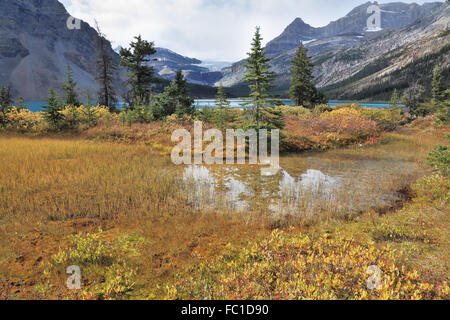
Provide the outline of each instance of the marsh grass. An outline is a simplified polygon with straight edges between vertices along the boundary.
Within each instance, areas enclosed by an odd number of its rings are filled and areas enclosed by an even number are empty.
[[[307,234],[311,237],[338,232],[347,237],[360,239],[355,249],[375,247],[396,246],[399,255],[388,254],[395,261],[385,262],[390,266],[403,263],[416,270],[435,287],[423,286],[414,274],[415,285],[410,295],[376,295],[371,298],[446,297],[444,281],[448,275],[448,192],[440,186],[448,180],[439,178],[422,181],[415,190],[419,200],[412,206],[407,205],[400,211],[385,212],[381,215],[370,208],[366,211],[367,193],[390,194],[410,185],[417,177],[428,173],[425,162],[426,154],[445,136],[439,130],[423,132],[413,128],[406,132],[386,134],[383,144],[326,151],[326,162],[332,170],[344,169],[344,159],[374,159],[388,163],[410,163],[402,168],[393,167],[399,174],[394,178],[380,170],[361,179],[365,187],[355,190],[351,184],[345,185],[339,196],[348,209],[363,208],[355,215],[333,204],[332,198],[312,206],[307,196],[299,204],[308,210],[297,210],[298,218],[291,215],[275,218],[267,214],[268,203],[251,201],[267,196],[260,187],[244,199],[253,206],[242,212],[224,206],[209,208],[196,205],[185,193],[195,187],[184,184],[179,168],[173,168],[169,158],[163,156],[148,143],[113,143],[84,136],[29,137],[5,135],[0,136],[0,298],[113,299],[143,298],[147,299],[185,297],[184,288],[186,281],[208,275],[197,267],[210,264],[219,273],[229,269],[214,262],[232,249],[231,260],[237,256],[245,264],[247,255],[244,251],[269,238],[273,229],[282,228],[289,234],[279,242],[291,246],[293,240],[303,241],[299,234]],[[66,263],[79,263],[84,273],[82,292],[69,292],[65,286],[66,276],[64,268]],[[280,163],[288,172],[300,173],[310,168],[306,158]],[[220,293],[223,283],[212,277],[206,281],[214,296],[239,297],[230,291]],[[280,272],[286,284],[292,287],[291,294],[282,298],[294,298],[298,290],[290,272]],[[369,298],[356,288],[347,295],[341,289],[336,297],[354,297]],[[199,288],[204,278],[188,286],[198,291],[190,297],[206,297]],[[248,177],[253,185],[260,185],[261,180],[244,171],[241,178]],[[301,215],[308,212],[323,217],[306,222]],[[99,255],[86,247],[86,243],[103,248]],[[252,297],[258,297],[250,286],[241,288]],[[267,188],[278,188],[278,183],[263,180]],[[245,270],[238,267],[234,280],[238,281]],[[310,252],[316,263],[320,265],[322,257]],[[336,246],[348,245],[347,240],[336,240]],[[308,285],[307,291],[300,291],[309,299],[308,292],[315,287]],[[281,247],[273,255],[282,257],[284,253]],[[302,260],[295,251],[288,249],[298,261]],[[435,198],[428,190],[439,190]],[[276,291],[271,291],[269,297],[277,298]],[[363,273],[366,261],[359,262]],[[226,204],[225,198],[213,200]],[[167,289],[180,289],[176,294]],[[396,201],[396,194],[388,201]],[[343,216],[335,215],[338,210]]]

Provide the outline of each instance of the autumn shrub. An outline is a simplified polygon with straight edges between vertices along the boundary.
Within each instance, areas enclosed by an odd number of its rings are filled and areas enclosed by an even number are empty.
[[[446,177],[439,173],[436,173],[432,175],[425,177],[419,180],[414,184],[412,188],[416,195],[417,202],[433,203],[437,207],[448,207],[450,204],[450,179]]]
[[[53,262],[57,265],[76,265],[85,266],[93,264],[103,266],[107,266],[111,264],[114,258],[111,248],[103,241],[99,240],[99,234],[91,234],[83,234],[75,235],[70,238],[70,248],[63,250],[61,250],[53,256]]]
[[[86,106],[82,105],[78,107],[74,106],[66,106],[60,113],[64,116],[61,125],[62,129],[75,129],[84,130],[95,126],[100,123],[100,122],[104,124],[110,121],[112,115],[107,107],[99,106]]]
[[[274,108],[275,110],[280,111],[285,115],[291,115],[300,116],[309,114],[312,112],[308,109],[300,106],[288,106],[284,105],[282,106],[278,106]]]
[[[11,107],[6,114],[6,123],[5,128],[8,130],[14,131],[22,133],[31,132],[36,132],[44,130],[45,126],[44,120],[40,113],[36,113],[32,112],[27,109],[19,109],[15,107]]]
[[[326,112],[319,115],[309,115],[298,117],[290,115],[285,118],[287,136],[284,143],[284,147],[289,150],[304,150],[325,149],[355,143],[365,143],[369,138],[378,136],[379,132],[376,123],[371,120],[367,120],[360,117],[357,111],[353,109],[340,109],[330,112]]]
[[[84,287],[82,291],[78,292],[80,298],[85,299],[122,299],[126,298],[127,294],[131,293],[135,285],[136,269],[130,266],[126,260],[140,257],[140,251],[145,239],[136,234],[125,234],[112,241],[106,241],[101,239],[104,232],[100,230],[96,233],[82,233],[71,237],[69,247],[60,249],[52,258],[52,263],[51,268],[59,270],[71,265],[78,265],[82,271],[82,275],[88,285]]]
[[[167,290],[167,299],[276,299],[289,300],[308,299],[449,299],[450,289],[447,283],[437,287],[423,281],[418,272],[396,264],[397,256],[396,252],[388,247],[378,248],[372,242],[360,243],[354,239],[346,238],[338,234],[332,236],[327,234],[314,238],[303,234],[285,233],[275,230],[267,240],[251,243],[242,250],[229,245],[223,254],[214,261],[205,261],[191,268],[185,273],[178,276]]]
[[[402,110],[400,108],[392,107],[385,109],[365,108],[361,108],[360,113],[361,117],[365,119],[375,121],[379,129],[385,131],[392,131],[396,129],[401,125],[405,123],[406,120],[402,114]]]
[[[314,113],[318,114],[326,112],[329,112],[333,111],[333,108],[330,106],[326,104],[322,104],[317,106],[316,106],[313,111]]]

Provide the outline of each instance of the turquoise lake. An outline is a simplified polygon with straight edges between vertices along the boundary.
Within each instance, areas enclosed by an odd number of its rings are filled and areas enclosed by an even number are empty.
[[[391,106],[386,103],[378,103],[351,101],[330,101],[328,104],[332,107],[343,104],[350,103],[360,103],[360,105],[371,108],[387,108]],[[40,102],[25,102],[24,105],[28,107],[31,111],[36,112],[41,111],[46,104],[45,100]],[[210,99],[202,99],[200,100],[195,100],[195,104],[199,109],[209,106],[213,107],[216,100]],[[230,106],[233,108],[243,108],[242,104],[245,102],[244,100],[230,99]],[[291,100],[280,100],[286,105],[291,105],[293,104]],[[124,103],[120,103],[118,105],[120,106]]]

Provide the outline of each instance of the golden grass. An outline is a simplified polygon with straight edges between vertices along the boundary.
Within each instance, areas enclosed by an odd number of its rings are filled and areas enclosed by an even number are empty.
[[[445,298],[445,282],[448,276],[448,209],[440,202],[438,206],[426,197],[396,212],[368,212],[349,221],[331,217],[316,225],[304,225],[293,220],[286,223],[276,224],[253,209],[254,219],[243,219],[242,214],[233,214],[227,210],[195,210],[189,205],[180,184],[179,170],[173,167],[169,159],[145,144],[122,144],[68,137],[32,138],[17,136],[0,136],[0,298],[16,299],[27,298],[35,299],[56,298],[117,299],[140,298],[149,299],[178,297],[176,292],[187,279],[182,276],[191,269],[191,276],[198,279],[203,271],[195,267],[212,263],[232,249],[244,261],[247,255],[241,251],[269,238],[274,227],[295,226],[285,230],[286,236],[280,243],[300,241],[306,237],[315,238],[325,233],[340,236],[333,245],[340,246],[348,242],[344,239],[353,237],[358,240],[353,249],[374,247],[384,252],[388,245],[398,249],[398,254],[392,255],[388,250],[386,265],[399,269],[403,263],[410,270],[418,270],[419,274],[431,287],[421,285],[422,281],[415,278],[410,294],[388,295],[365,295],[359,286],[365,281],[350,282],[356,287],[347,297],[340,291],[329,298]],[[394,159],[414,163],[426,173],[425,155],[437,143],[442,143],[445,129],[425,132],[413,129],[404,132],[388,134],[382,144],[363,148],[351,148],[327,151],[327,155],[334,158],[356,157]],[[83,290],[72,292],[66,289],[65,266],[72,263],[82,263]],[[390,189],[410,182],[411,177],[407,175],[399,181],[368,180],[374,187]],[[313,284],[307,286],[300,296],[293,289],[290,295],[277,295],[275,291],[266,296],[273,298],[320,298],[326,295],[308,296],[308,291],[315,289]],[[281,273],[285,280],[279,287],[296,287],[289,273]],[[220,296],[221,282],[209,282],[215,296]],[[190,296],[183,293],[179,295],[184,298],[207,297],[200,290]],[[99,255],[82,249],[91,246],[103,248]],[[320,264],[321,257],[309,252],[313,260]],[[358,260],[362,273],[367,261]],[[250,286],[240,288],[248,293],[252,293]],[[221,272],[226,272],[226,268],[213,264]],[[406,279],[401,276],[410,273],[399,273],[400,283]],[[252,294],[232,297],[260,297]],[[225,292],[221,297],[231,297]]]

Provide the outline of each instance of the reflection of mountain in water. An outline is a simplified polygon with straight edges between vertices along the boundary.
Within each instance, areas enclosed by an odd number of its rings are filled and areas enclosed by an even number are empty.
[[[395,185],[399,185],[398,181],[413,181],[420,170],[415,164],[394,159],[369,159],[350,155],[346,158],[342,155],[336,154],[327,158],[326,154],[310,157],[288,157],[283,159],[284,166],[278,173],[272,176],[263,176],[259,166],[216,166],[212,167],[198,166],[189,166],[184,169],[183,176],[184,190],[189,203],[195,208],[226,209],[240,212],[256,210],[267,210],[267,214],[288,215],[304,215],[311,217],[324,211],[333,213],[337,215],[343,214],[350,215],[366,211],[371,208],[388,207],[395,204],[400,195],[393,189]]]

